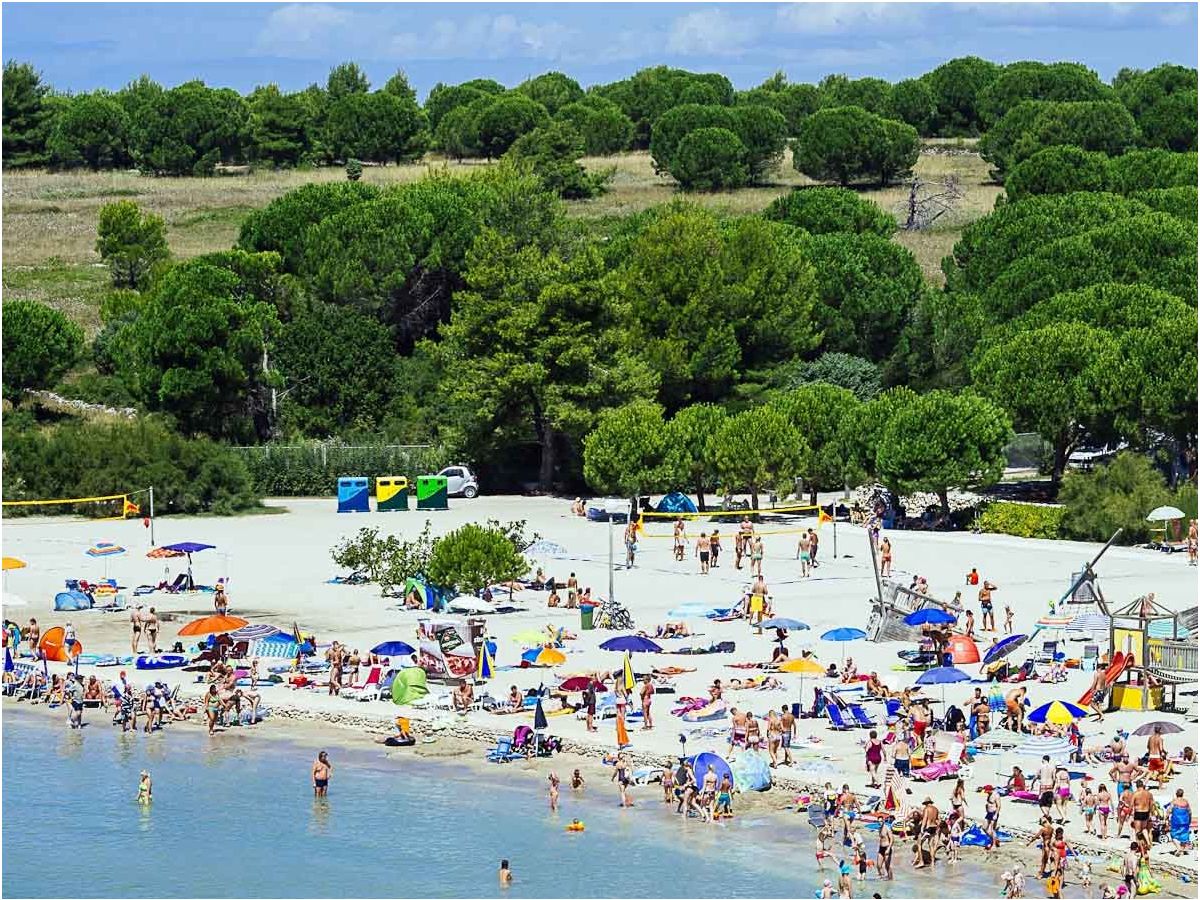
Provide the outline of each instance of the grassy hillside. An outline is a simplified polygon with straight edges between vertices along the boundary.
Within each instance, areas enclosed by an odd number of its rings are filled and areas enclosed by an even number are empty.
[[[93,248],[99,207],[118,198],[129,198],[165,218],[172,254],[184,258],[232,246],[244,215],[285,192],[306,182],[344,179],[341,168],[271,172],[208,179],[143,177],[135,173],[62,174],[6,172],[3,189],[3,299],[34,298],[61,309],[92,333],[100,326],[96,309],[107,284],[107,274]],[[899,234],[896,239],[914,253],[929,280],[940,281],[940,264],[966,223],[990,211],[1001,188],[988,182],[987,165],[975,154],[954,156],[922,154],[916,172],[930,178],[956,173],[967,193],[956,216],[928,233]],[[670,178],[655,176],[649,154],[643,152],[583,160],[590,169],[616,169],[609,193],[595,200],[571,203],[571,216],[600,219],[627,214],[667,201],[678,193]],[[785,161],[773,185],[722,193],[690,195],[700,204],[738,214],[755,213],[795,186],[812,183]],[[401,183],[420,179],[431,166],[446,166],[452,171],[471,171],[486,163],[439,163],[367,168],[362,180],[380,184]],[[896,212],[907,190],[902,186],[862,192],[888,211]]]

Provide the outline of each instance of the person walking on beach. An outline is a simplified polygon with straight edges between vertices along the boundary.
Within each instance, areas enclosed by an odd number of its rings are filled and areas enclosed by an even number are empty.
[[[626,568],[629,569],[633,568],[637,549],[637,520],[630,519],[625,530],[624,539],[626,551]]]
[[[917,837],[918,859],[914,865],[914,869],[920,869],[932,864],[934,848],[934,841],[937,835],[940,821],[940,814],[931,797],[926,797],[923,801],[920,816],[920,829]]]
[[[780,717],[774,709],[769,709],[766,720],[766,728],[768,755],[770,760],[769,767],[773,768],[777,767],[779,750],[782,742],[782,729]]]
[[[751,590],[749,606],[751,625],[757,626],[757,634],[761,635],[763,633],[761,624],[764,619],[766,609],[766,605],[770,595],[762,575],[759,573]]]
[[[549,789],[549,807],[551,812],[556,812],[558,808],[559,791],[560,781],[556,773],[552,772],[548,775]]]
[[[1198,559],[1198,533],[1197,520],[1193,518],[1190,521],[1187,537],[1187,558],[1189,566],[1196,566]]]
[[[879,544],[880,558],[880,575],[884,577],[890,576],[892,572],[892,546],[889,537],[884,536]]]
[[[869,786],[873,788],[879,788],[879,768],[883,760],[883,743],[878,739],[876,730],[871,730],[865,750],[865,758],[866,770],[870,778]]]
[[[762,577],[762,566],[764,554],[763,538],[759,535],[755,535],[751,544],[751,571],[756,575]]]
[[[625,754],[619,754],[610,781],[616,781],[618,785],[622,808],[631,807],[633,803],[628,794],[628,788],[632,780],[629,770],[629,761]]]
[[[985,579],[979,591],[978,596],[981,607],[982,620],[981,624],[982,630],[996,632],[992,593],[998,587]]]
[[[783,753],[783,765],[792,765],[790,750],[792,742],[797,732],[796,718],[792,714],[789,707],[785,704],[781,706],[781,746]]]
[[[686,549],[686,530],[683,518],[678,517],[675,522],[673,530],[674,552],[675,561],[683,561]]]
[[[144,629],[151,654],[158,654],[157,639],[160,625],[155,607],[151,606],[144,622]]]
[[[749,518],[745,516],[739,524],[739,529],[735,543],[735,568],[742,569],[742,560],[750,551],[750,543],[754,533],[754,527]]]
[[[817,531],[809,527],[808,532],[810,539],[810,559],[811,569],[816,569],[819,565],[817,558],[819,547],[819,535]]]
[[[643,723],[642,730],[651,730],[653,727],[651,708],[652,701],[655,691],[650,674],[644,676],[640,691],[641,706],[643,714]]]
[[[985,816],[984,833],[989,842],[984,850],[991,851],[997,849],[999,843],[998,836],[998,826],[1000,811],[1000,796],[991,785],[985,785],[983,790],[985,795]]]
[[[1155,801],[1152,795],[1145,785],[1144,781],[1138,780],[1136,784],[1136,788],[1132,795],[1133,825],[1133,833],[1136,838],[1143,840],[1149,845],[1151,843],[1150,814]]]
[[[583,702],[586,712],[586,728],[588,732],[593,732],[597,731],[594,721],[596,710],[596,693],[594,681],[589,681],[583,695]]]
[[[715,568],[719,566],[719,557],[721,549],[720,538],[718,530],[714,527],[710,537],[710,568]]]
[[[312,782],[315,797],[323,797],[327,796],[329,781],[332,774],[332,765],[329,761],[326,751],[322,750],[318,754],[317,758],[312,767]]]
[[[709,574],[709,561],[711,545],[706,532],[701,533],[695,544],[695,555],[698,557],[700,566],[700,574]]]
[[[810,573],[811,557],[811,537],[809,532],[802,532],[798,541],[797,552],[797,556],[800,561],[800,571],[801,577],[809,577]]]
[[[894,839],[893,827],[894,817],[891,813],[885,815],[882,825],[879,830],[879,838],[877,856],[877,877],[883,880],[894,880],[894,874],[892,866],[892,862]]]
[[[142,610],[143,606],[140,604],[130,610],[129,617],[131,628],[131,651],[135,656],[138,653],[141,639],[143,616]]]

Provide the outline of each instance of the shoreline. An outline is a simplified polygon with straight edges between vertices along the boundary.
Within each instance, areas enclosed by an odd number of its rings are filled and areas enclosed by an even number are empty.
[[[277,741],[299,746],[316,746],[337,736],[335,747],[355,751],[381,751],[386,756],[416,756],[422,763],[458,765],[474,775],[508,774],[536,785],[552,770],[563,772],[579,767],[588,781],[609,749],[561,737],[563,750],[551,757],[531,758],[502,766],[487,762],[485,755],[499,737],[511,737],[511,729],[489,729],[465,720],[455,721],[417,711],[406,714],[422,737],[434,737],[435,741],[404,748],[381,745],[374,738],[391,733],[392,707],[386,713],[354,708],[346,712],[317,709],[295,704],[270,704],[271,715],[252,726],[227,727],[217,733],[242,742]],[[737,817],[766,824],[796,821],[794,817],[804,813],[796,808],[794,795],[823,792],[823,784],[773,774],[772,789],[761,793],[735,793],[734,807]],[[1001,872],[1019,861],[1026,871],[1028,895],[1040,855],[1025,843],[1034,832],[1019,826],[1004,824],[1000,827],[1014,838],[987,856],[964,855],[959,863],[990,874],[998,887]],[[1155,860],[1154,873],[1163,885],[1157,897],[1195,897],[1196,869],[1183,864]],[[24,714],[61,718],[61,708],[15,701],[5,697],[0,710],[23,709]],[[1088,857],[1109,857],[1119,851],[1088,841],[1072,840],[1072,846],[1082,849]],[[663,757],[626,750],[626,754],[635,767],[663,764]],[[1099,862],[1092,869],[1095,889],[1107,877],[1116,885],[1119,880]],[[110,727],[106,710],[85,710],[85,721],[100,712],[102,725]],[[180,695],[190,701],[199,698],[185,684]],[[205,724],[194,715],[185,722],[201,730]],[[814,868],[815,877],[823,878],[835,869]],[[945,861],[935,873],[942,877],[950,874]],[[667,807],[655,795],[649,808]],[[1079,886],[1072,871],[1064,886]],[[849,855],[848,849],[835,846],[834,855]],[[904,839],[897,839],[897,848],[906,847]],[[900,861],[897,868],[912,874]],[[658,794],[656,783],[647,786]]]

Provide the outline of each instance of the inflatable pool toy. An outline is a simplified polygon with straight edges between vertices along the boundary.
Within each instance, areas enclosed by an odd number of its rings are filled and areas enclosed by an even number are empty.
[[[566,826],[565,830],[568,832],[582,832],[586,829],[584,825],[580,820],[575,820]]]
[[[119,659],[114,655],[108,655],[104,656],[101,656],[100,659],[93,664],[98,667],[110,667],[119,665]]]
[[[174,668],[184,665],[188,660],[185,656],[177,654],[164,654],[157,656],[138,657],[135,662],[135,668],[139,670],[156,670]]]
[[[1157,893],[1161,891],[1161,884],[1151,876],[1149,867],[1143,862],[1138,871],[1136,882],[1136,891],[1137,895],[1144,895],[1153,893]]]
[[[75,658],[78,665],[111,665],[116,663],[116,657],[111,655],[90,653],[81,653]]]

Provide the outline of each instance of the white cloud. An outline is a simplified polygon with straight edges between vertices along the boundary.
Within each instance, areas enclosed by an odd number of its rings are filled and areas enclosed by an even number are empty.
[[[349,10],[328,4],[314,3],[294,3],[272,10],[256,40],[256,48],[261,52],[280,56],[319,57],[327,48],[331,33],[339,33],[352,19]]]
[[[406,32],[391,37],[389,51],[412,59],[445,59],[484,58],[495,59],[515,57],[555,60],[570,58],[574,55],[572,44],[576,36],[575,31],[557,22],[541,23],[519,19],[509,13],[493,16],[475,16],[459,21],[441,19],[432,24],[425,33]]]
[[[667,38],[666,48],[669,53],[680,55],[694,55],[703,54],[715,56],[738,55],[746,48],[746,44],[756,36],[758,30],[748,20],[731,17],[723,11],[715,8],[690,13],[674,20]]]
[[[831,3],[791,3],[779,8],[776,21],[783,30],[808,35],[838,35],[863,32],[876,33],[883,31],[901,32],[914,30],[923,26],[927,15],[934,14],[931,5],[877,2],[858,3],[835,2]]]

